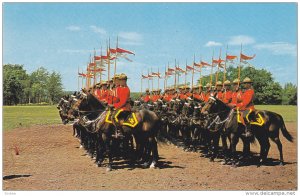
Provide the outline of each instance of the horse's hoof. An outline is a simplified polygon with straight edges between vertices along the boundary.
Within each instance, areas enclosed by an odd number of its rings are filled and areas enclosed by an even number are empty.
[[[106,171],[108,172],[112,171],[112,167],[111,166],[107,166]]]
[[[149,165],[149,163],[148,162],[144,162],[142,165],[143,168],[147,168]]]
[[[285,165],[283,161],[280,161],[279,165],[282,166],[284,166]]]
[[[214,158],[211,157],[209,160],[210,162],[214,162]]]
[[[156,162],[152,162],[150,166],[151,169],[155,169],[156,167]]]
[[[80,149],[83,148],[83,145],[80,145],[79,149],[80,147]]]

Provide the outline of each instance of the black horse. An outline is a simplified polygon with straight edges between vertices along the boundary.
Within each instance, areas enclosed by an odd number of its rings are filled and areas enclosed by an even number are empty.
[[[293,137],[289,133],[286,128],[282,116],[276,113],[264,110],[260,111],[255,111],[255,113],[260,115],[264,121],[262,126],[254,124],[251,125],[251,129],[255,137],[258,141],[261,148],[260,153],[260,157],[258,166],[265,163],[267,158],[268,153],[270,146],[269,138],[274,142],[275,142],[278,148],[280,156],[280,165],[284,165],[284,162],[282,148],[282,144],[279,138],[279,130],[281,130],[282,134],[288,141],[293,142]],[[210,97],[209,101],[205,105],[202,109],[202,113],[206,112],[211,113],[218,114],[219,118],[215,122],[220,124],[224,123],[225,134],[229,137],[230,143],[230,147],[234,164],[238,163],[236,155],[236,146],[240,137],[244,142],[244,148],[243,152],[247,154],[250,152],[250,145],[249,141],[254,141],[254,137],[252,140],[247,140],[249,139],[242,136],[245,130],[245,126],[237,121],[238,116],[236,110],[232,109],[221,101],[214,97]]]

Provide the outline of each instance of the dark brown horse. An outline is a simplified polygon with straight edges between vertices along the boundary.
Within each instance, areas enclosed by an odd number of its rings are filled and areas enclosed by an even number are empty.
[[[145,155],[149,158],[150,154],[152,153],[151,159],[152,159],[151,167],[153,167],[157,164],[158,158],[158,154],[156,137],[160,127],[160,121],[154,112],[147,110],[140,110],[135,112],[136,117],[139,123],[133,128],[123,125],[122,129],[127,137],[130,138],[133,134],[137,146],[136,148],[140,156]],[[116,135],[114,126],[110,123],[107,123],[105,119],[106,114],[108,111],[106,110],[101,113],[101,115],[93,121],[93,130],[97,132],[99,130],[102,134],[102,139],[105,145],[109,159],[108,170],[111,170],[112,165],[112,161],[110,141],[112,140],[113,135]],[[86,111],[88,105],[90,107],[88,109],[90,112],[97,111],[101,111],[104,106],[99,100],[89,93],[83,93],[83,95],[80,99],[80,103],[75,104],[75,109],[73,106],[73,111],[78,111],[80,115],[80,113],[84,112],[83,107]]]
[[[266,161],[270,146],[269,138],[274,142],[275,142],[278,148],[280,156],[280,165],[284,165],[283,153],[282,148],[282,144],[279,138],[279,130],[281,130],[282,134],[288,141],[292,142],[293,138],[286,129],[284,121],[281,115],[276,113],[264,110],[259,111],[254,112],[259,113],[264,121],[263,125],[261,126],[253,124],[251,125],[251,129],[255,137],[258,141],[261,147],[259,165],[263,164]],[[208,112],[209,113],[219,114],[219,119],[218,123],[224,122],[224,126],[225,132],[228,136],[230,141],[230,147],[233,158],[236,159],[236,146],[240,137],[244,141],[248,140],[241,135],[244,133],[245,127],[240,123],[238,123],[236,110],[232,109],[221,101],[214,97],[210,97],[209,101],[205,105],[202,109],[202,113]],[[244,146],[244,150],[248,151],[250,147],[248,146]],[[243,144],[249,144],[247,141]]]

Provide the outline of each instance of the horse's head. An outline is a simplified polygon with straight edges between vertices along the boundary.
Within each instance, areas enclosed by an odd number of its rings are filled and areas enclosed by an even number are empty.
[[[202,108],[201,111],[202,114],[213,113],[218,111],[218,107],[219,107],[221,101],[219,100],[214,96],[210,96],[208,100]]]

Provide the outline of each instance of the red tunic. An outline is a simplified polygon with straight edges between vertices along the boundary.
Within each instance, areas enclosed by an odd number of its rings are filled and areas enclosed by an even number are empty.
[[[185,94],[181,93],[179,95],[179,99],[181,100],[185,100],[187,97]]]
[[[223,94],[223,98],[222,101],[226,104],[228,104],[232,98],[232,93],[233,95],[232,91],[228,90],[229,91],[225,91]]]
[[[100,93],[101,91],[99,98],[102,102],[103,101],[108,102],[109,92],[109,90],[101,90]]]
[[[172,100],[173,96],[170,94],[166,94],[163,98],[166,102],[170,102]]]
[[[235,105],[240,102],[240,101],[242,97],[242,93],[240,90],[236,92],[235,90],[232,94],[232,97],[231,104]]]
[[[237,107],[241,110],[247,110],[249,109],[254,110],[254,106],[253,102],[254,98],[254,90],[252,89],[247,89],[242,95],[242,102],[237,104]]]
[[[99,99],[100,99],[101,95],[101,90],[100,89],[96,89],[94,92],[95,97]]]
[[[146,95],[142,98],[144,102],[148,103],[150,100],[150,95]]]
[[[211,96],[211,93],[210,92],[206,92],[205,94],[204,92],[204,101],[207,102],[208,101],[210,96]]]
[[[122,109],[126,111],[130,111],[131,107],[130,109],[130,103],[129,105],[128,101],[130,97],[130,89],[126,86],[124,87],[117,87],[116,89],[116,93],[117,97],[119,100],[118,102],[113,104],[116,109]]]
[[[216,98],[220,100],[222,100],[223,96],[223,95],[222,91],[217,91],[217,93]]]

